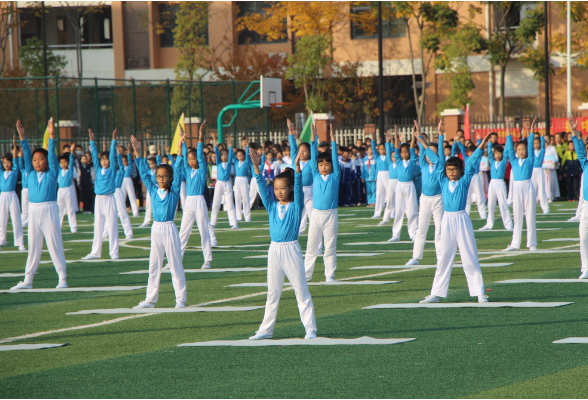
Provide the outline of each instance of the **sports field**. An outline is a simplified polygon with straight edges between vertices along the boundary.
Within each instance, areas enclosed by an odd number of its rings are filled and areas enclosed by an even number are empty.
[[[42,350],[0,351],[0,398],[462,398],[588,398],[588,344],[552,344],[563,337],[588,337],[588,283],[527,283],[495,284],[500,280],[530,278],[577,278],[580,273],[579,241],[544,241],[548,239],[578,238],[578,223],[564,222],[574,214],[577,203],[552,203],[550,216],[537,209],[538,229],[537,233],[539,250],[554,249],[550,252],[480,255],[481,263],[514,263],[508,266],[481,268],[490,302],[574,302],[558,308],[502,308],[362,309],[381,303],[418,303],[430,290],[435,268],[349,269],[353,267],[404,265],[412,256],[412,243],[375,244],[391,238],[391,225],[377,226],[378,220],[371,219],[373,208],[340,208],[336,279],[402,282],[383,285],[310,286],[316,313],[319,338],[417,338],[410,342],[388,345],[233,347],[176,347],[180,344],[216,340],[240,340],[253,335],[263,318],[263,308],[254,311],[147,314],[65,315],[70,312],[94,309],[131,308],[145,298],[145,290],[101,292],[0,293],[0,345],[68,342],[68,346]],[[147,274],[120,274],[149,268],[146,260],[149,256],[149,229],[139,229],[142,218],[132,218],[135,240],[121,241],[120,258],[128,261],[67,263],[69,287],[147,286]],[[226,287],[232,284],[266,281],[265,271],[186,273],[188,305],[217,306],[264,306],[266,297],[264,287]],[[213,249],[213,268],[266,267],[266,258],[248,258],[266,255],[270,240],[267,213],[255,210],[250,223],[241,222],[238,232],[230,229],[224,212],[215,232],[221,247]],[[284,288],[273,339],[302,338],[304,334],[293,291]],[[79,260],[91,250],[93,216],[78,215],[79,234],[70,234],[66,222],[63,236],[66,260]],[[498,218],[493,232],[475,232],[479,251],[501,251],[512,239]],[[11,227],[7,243],[0,252],[0,273],[23,273],[27,254],[13,252]],[[455,267],[447,302],[474,302],[478,299],[469,297],[463,269]],[[199,269],[203,261],[198,231],[194,229],[184,261],[184,269]],[[51,263],[41,265],[34,281],[34,288],[55,288],[58,277]],[[170,274],[163,274],[158,307],[174,307],[175,299]],[[434,244],[427,243],[422,264],[435,264]],[[8,289],[22,279],[18,277],[0,277],[0,290]],[[322,260],[319,256],[313,282],[324,280]],[[484,226],[473,207],[474,229]],[[306,246],[306,236],[299,237],[303,251]],[[400,240],[409,240],[405,226]],[[429,229],[428,240],[433,240],[433,227]],[[108,258],[107,242],[102,257]],[[51,260],[46,252],[41,260]]]

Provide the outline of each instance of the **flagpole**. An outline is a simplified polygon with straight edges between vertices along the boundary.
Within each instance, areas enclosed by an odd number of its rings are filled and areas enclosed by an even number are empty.
[[[572,77],[571,74],[571,7],[570,0],[568,0],[567,3],[567,110],[568,116],[572,115],[572,107],[571,82]]]

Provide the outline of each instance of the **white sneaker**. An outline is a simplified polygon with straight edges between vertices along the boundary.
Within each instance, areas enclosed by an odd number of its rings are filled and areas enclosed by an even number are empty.
[[[529,251],[534,252],[532,251],[537,251],[537,247],[535,246],[533,246],[529,248]]]
[[[583,271],[581,275],[580,275],[578,279],[588,279],[588,270],[584,271]]]
[[[113,255],[115,256],[111,256],[111,259],[115,260],[119,259],[119,256],[117,255]]]
[[[489,301],[487,295],[479,295],[478,298],[478,303],[485,303]]]
[[[95,256],[91,254],[88,254],[88,255],[82,258],[82,260],[88,260],[95,259],[99,259],[100,257]]]
[[[507,248],[502,251],[505,252],[517,251],[520,250],[512,246],[508,246]]]
[[[25,284],[25,283],[23,280],[16,285],[10,288],[10,290],[28,289],[32,289],[32,283],[30,284]]]
[[[215,247],[218,246],[218,242],[215,240],[213,241],[211,241],[211,247]]]
[[[26,247],[24,246],[20,246],[19,249],[19,251],[27,251]]]
[[[545,215],[550,214],[550,210],[547,210],[542,213]]]
[[[183,302],[177,302],[175,308],[185,308],[185,303]]]
[[[578,222],[581,220],[578,217],[574,216],[567,220],[567,222]]]
[[[382,221],[378,223],[378,226],[382,226],[387,224],[387,222],[386,221]]]
[[[246,220],[243,222],[251,222],[251,220]]]
[[[306,281],[308,282],[312,280],[312,276],[310,277],[306,276]]]
[[[211,269],[211,266],[210,261],[206,261],[202,266],[201,269]]]
[[[326,277],[326,282],[335,282],[335,280],[334,275],[333,275]]]
[[[272,337],[272,335],[266,334],[267,333],[255,332],[257,333],[253,336],[249,337],[249,340],[254,340],[271,339]]]
[[[72,234],[76,234],[79,232],[76,230],[72,230],[71,232]]]
[[[317,337],[316,331],[312,330],[310,331],[308,331],[305,336],[304,339],[313,339]]]
[[[405,265],[419,265],[419,260],[415,258],[413,258],[409,260]]]
[[[508,231],[513,231],[514,229],[512,226],[510,227],[506,227],[504,228]]]
[[[231,229],[238,229],[238,226],[236,225],[234,226],[232,226]]]
[[[133,239],[133,235],[132,234],[125,237],[126,240]]]
[[[400,238],[396,238],[392,237],[392,238],[387,241],[390,242],[396,242],[400,241]]]
[[[66,282],[60,282],[56,287],[57,289],[64,288],[68,288],[68,286]]]
[[[153,308],[155,307],[155,303],[153,303],[145,301],[141,301],[137,306],[133,307],[133,309],[151,308]]]
[[[373,219],[379,219],[380,217],[381,216],[374,215],[370,218]]]
[[[426,296],[424,300],[422,300],[419,302],[420,304],[433,303],[439,303],[439,299],[438,297],[433,295],[428,295],[430,296]]]
[[[323,249],[321,245],[317,251],[317,254],[323,254]]]
[[[481,228],[478,230],[483,231],[489,230],[492,229],[488,226],[486,225]]]

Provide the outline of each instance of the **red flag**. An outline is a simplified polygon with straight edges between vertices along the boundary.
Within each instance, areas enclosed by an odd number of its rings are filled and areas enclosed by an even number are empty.
[[[464,137],[466,140],[469,139],[471,140],[470,118],[469,115],[469,104],[466,104],[466,108],[464,120]]]

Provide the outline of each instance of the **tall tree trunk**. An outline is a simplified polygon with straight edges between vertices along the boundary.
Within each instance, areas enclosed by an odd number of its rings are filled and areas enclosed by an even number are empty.
[[[413,93],[415,102],[415,106],[417,113],[417,118],[420,122],[421,119],[420,112],[420,106],[416,84],[416,76],[414,68],[414,60],[412,44],[411,39],[410,27],[407,20],[406,23],[406,27],[408,36],[408,40],[410,53],[411,69],[411,73],[413,84]]]
[[[501,75],[500,78],[500,84],[501,92],[499,108],[500,117],[503,118],[505,114],[505,80],[506,64],[500,66]]]

